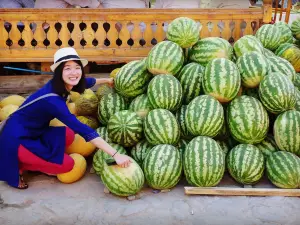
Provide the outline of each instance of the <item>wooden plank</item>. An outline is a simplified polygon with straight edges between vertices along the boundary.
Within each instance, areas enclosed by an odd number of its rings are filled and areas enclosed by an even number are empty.
[[[190,195],[208,195],[229,196],[280,196],[299,197],[300,195],[300,189],[290,189],[268,188],[244,188],[222,187],[209,187],[205,188],[199,187],[184,187],[185,191],[185,194]]]
[[[51,78],[52,80],[52,75],[25,75],[5,76],[1,76],[0,74],[0,94],[18,94],[29,93],[33,92],[37,90],[47,83]],[[107,77],[110,75],[106,73],[102,73],[100,74],[87,74],[86,77],[91,77],[100,78]]]

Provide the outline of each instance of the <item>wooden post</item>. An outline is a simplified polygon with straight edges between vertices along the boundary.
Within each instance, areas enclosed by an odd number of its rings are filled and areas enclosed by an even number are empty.
[[[263,0],[263,12],[264,14],[263,19],[263,23],[270,23],[272,20],[272,0]]]
[[[41,71],[46,72],[51,72],[50,66],[54,63],[46,62],[42,62],[41,65]]]
[[[286,11],[285,22],[288,23],[289,21],[290,13],[292,5],[292,0],[288,0],[287,8]]]

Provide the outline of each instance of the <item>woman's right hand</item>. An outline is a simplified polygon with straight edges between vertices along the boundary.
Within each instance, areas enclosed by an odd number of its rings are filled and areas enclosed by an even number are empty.
[[[114,157],[114,158],[116,162],[119,166],[124,168],[129,166],[131,162],[131,160],[129,156],[122,154],[117,153]]]

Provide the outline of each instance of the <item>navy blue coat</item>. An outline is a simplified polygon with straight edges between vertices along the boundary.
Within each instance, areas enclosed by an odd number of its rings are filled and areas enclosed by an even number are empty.
[[[0,135],[0,180],[5,181],[12,186],[17,187],[19,183],[19,173],[18,150],[18,146],[22,145],[34,154],[47,161],[58,164],[62,164],[65,150],[65,127],[53,127],[49,126],[49,123],[52,119],[57,118],[75,132],[82,136],[87,142],[99,136],[95,130],[77,120],[77,119],[68,109],[66,103],[66,98],[59,96],[52,96],[40,100],[25,108],[12,114],[2,131]],[[51,79],[47,84],[26,99],[25,104],[34,99],[48,93],[54,93]],[[86,78],[87,89],[94,86],[96,81],[95,78]]]

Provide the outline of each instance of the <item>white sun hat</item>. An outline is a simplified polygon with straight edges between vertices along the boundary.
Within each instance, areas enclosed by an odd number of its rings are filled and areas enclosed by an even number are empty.
[[[54,55],[54,64],[50,66],[51,70],[54,72],[55,69],[63,62],[75,60],[79,60],[83,63],[82,64],[84,68],[88,63],[88,60],[85,59],[81,59],[75,49],[71,47],[66,47],[58,50]]]

